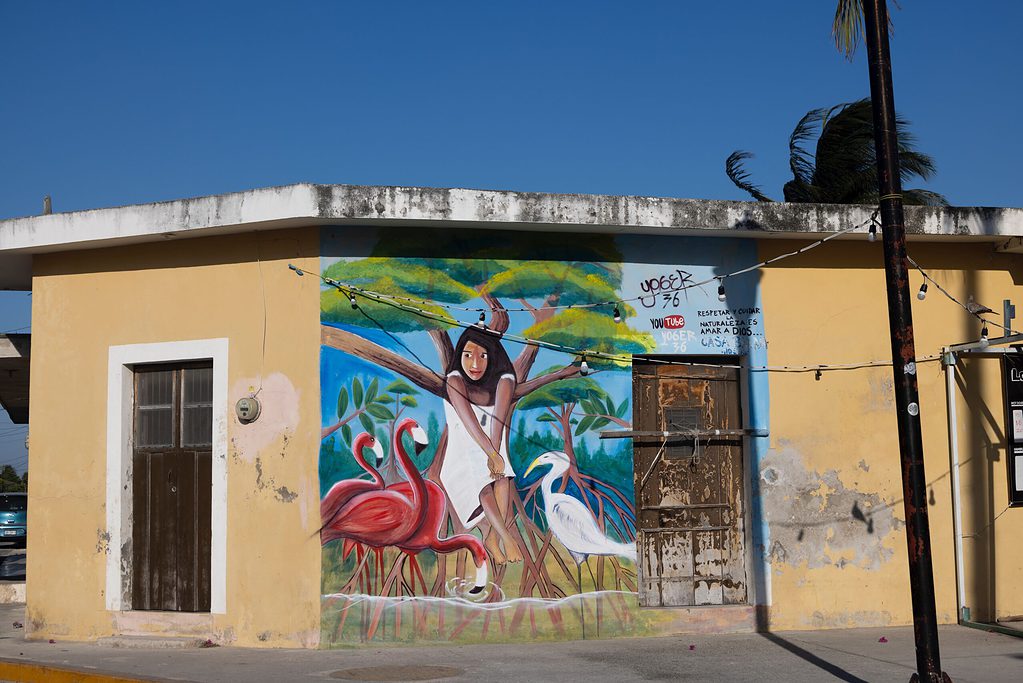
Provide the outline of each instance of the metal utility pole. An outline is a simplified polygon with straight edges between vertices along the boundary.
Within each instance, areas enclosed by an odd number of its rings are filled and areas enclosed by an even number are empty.
[[[902,195],[888,33],[889,20],[885,0],[864,0],[864,9],[878,179],[893,364],[894,384],[902,474],[917,664],[917,670],[910,683],[940,683],[951,679],[941,671],[939,650],[924,468],[910,291],[908,280]]]

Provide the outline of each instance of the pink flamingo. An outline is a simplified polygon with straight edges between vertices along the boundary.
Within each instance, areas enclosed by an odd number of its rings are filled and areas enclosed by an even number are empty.
[[[444,524],[447,505],[447,498],[442,488],[433,481],[423,479],[420,472],[414,468],[406,471],[411,481],[392,484],[385,489],[410,496],[413,489],[412,478],[418,479],[425,486],[426,494],[424,499],[425,517],[418,529],[402,542],[395,544],[415,561],[415,555],[424,550],[429,549],[439,553],[447,553],[462,549],[468,550],[472,556],[476,569],[475,583],[469,594],[479,593],[486,586],[488,575],[486,551],[481,541],[471,534],[459,534],[446,538],[440,538]],[[399,433],[397,431],[393,444],[393,452],[402,454],[407,459]],[[417,453],[421,451],[417,442]]]
[[[375,548],[398,545],[417,531],[424,521],[427,511],[426,501],[427,492],[421,476],[402,447],[394,452],[409,481],[410,486],[407,494],[396,490],[368,490],[357,493],[341,506],[324,529],[330,539],[343,538]],[[410,432],[418,448],[427,444],[426,434],[413,419],[407,418],[400,423],[395,431],[395,439],[399,442],[403,434]]]
[[[355,438],[352,449],[354,458],[366,473],[371,474],[372,480],[358,479],[345,479],[334,484],[321,501],[321,544],[324,545],[340,537],[330,532],[328,528],[344,505],[356,495],[374,490],[384,489],[384,481],[376,468],[365,460],[363,450],[368,446],[376,456],[376,463],[378,467],[383,457],[382,447],[370,433],[361,433]],[[350,550],[346,543],[346,551]]]

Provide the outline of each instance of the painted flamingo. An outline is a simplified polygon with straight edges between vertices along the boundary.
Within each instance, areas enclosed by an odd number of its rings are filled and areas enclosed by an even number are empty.
[[[384,481],[376,468],[365,460],[363,450],[368,447],[376,456],[376,463],[378,467],[383,457],[382,447],[371,434],[361,433],[355,438],[352,449],[354,458],[366,473],[371,474],[372,480],[358,479],[347,479],[335,483],[322,499],[320,507],[322,524],[321,531],[321,544],[324,545],[340,537],[328,530],[331,524],[342,507],[357,494],[384,489]]]
[[[440,538],[447,508],[447,498],[442,488],[435,482],[423,479],[419,471],[413,467],[411,471],[407,471],[410,481],[396,483],[388,486],[386,490],[398,492],[404,495],[411,495],[413,489],[412,478],[416,478],[425,486],[426,494],[424,499],[425,517],[419,528],[409,537],[396,545],[414,560],[416,554],[427,549],[440,553],[447,553],[462,549],[469,550],[477,570],[473,587],[468,593],[473,594],[479,593],[486,586],[488,577],[487,558],[483,543],[471,534],[459,534],[446,538]],[[392,452],[401,453],[407,459],[400,436],[396,431]]]
[[[356,494],[340,507],[323,531],[332,539],[343,538],[375,548],[396,546],[413,535],[423,523],[427,512],[426,487],[421,476],[403,448],[394,452],[408,479],[409,488],[407,493],[394,490],[368,490]],[[410,417],[400,423],[395,431],[395,438],[398,442],[405,433],[410,433],[418,450],[427,444],[425,431]]]

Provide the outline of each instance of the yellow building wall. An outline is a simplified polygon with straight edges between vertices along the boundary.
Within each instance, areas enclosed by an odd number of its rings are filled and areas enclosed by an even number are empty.
[[[891,366],[822,372],[770,372],[770,449],[758,472],[769,530],[768,555],[772,592],[771,629],[869,626],[912,623],[901,476]],[[833,243],[760,271],[770,365],[838,364],[891,359],[882,246],[878,243]],[[1023,614],[1023,544],[1017,543],[1023,508],[1008,509],[1002,398],[998,359],[966,359],[957,371],[966,599],[974,619],[987,621]],[[981,324],[931,286],[924,302],[914,298],[923,277],[914,270],[911,278],[921,412],[938,621],[956,621],[956,593],[945,381],[938,355],[942,346],[978,339]],[[1023,303],[1021,258],[994,252],[991,244],[911,244],[908,252],[949,292],[964,302],[970,294],[997,311],[992,319],[1000,321],[1002,299]],[[760,256],[765,259],[801,246],[790,240],[760,241]]]
[[[193,635],[244,646],[316,647],[319,637],[320,548],[318,536],[319,364],[319,287],[316,278],[297,278],[286,264],[319,272],[319,229],[305,229],[203,238],[37,256],[34,263],[30,457],[32,482],[27,574],[27,631],[29,638],[92,639],[119,634]],[[104,596],[108,542],[105,507],[108,350],[110,346],[228,337],[227,568],[226,615],[107,612]],[[234,401],[259,388],[263,411],[256,423],[241,425],[234,414]]]

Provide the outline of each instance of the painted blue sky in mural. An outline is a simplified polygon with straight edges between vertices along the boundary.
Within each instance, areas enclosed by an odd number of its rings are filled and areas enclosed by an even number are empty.
[[[717,278],[752,265],[758,261],[754,242],[721,238],[617,236],[604,238],[603,248],[620,255],[620,262],[592,265],[607,270],[618,284],[613,296],[620,300],[625,320],[609,329],[647,336],[649,354],[672,356],[709,356],[729,363],[741,355],[753,366],[767,365],[766,325],[760,305],[757,271],[726,279],[726,300],[719,300]],[[445,374],[434,341],[422,330],[405,331],[386,325],[387,308],[362,297],[356,324],[325,321],[430,369],[440,377]],[[381,389],[401,376],[363,358],[324,345],[321,355],[322,427],[336,425],[338,394],[349,390],[355,378],[363,388],[376,379]],[[326,273],[334,264],[356,264],[367,256],[380,253],[380,246],[400,241],[399,235],[372,228],[338,228],[322,233],[321,270]],[[558,435],[544,411],[519,407],[509,427],[509,456],[514,469],[521,474],[527,463],[547,450],[558,447]],[[631,443],[627,440],[602,441],[597,430],[583,430],[573,436],[573,444],[586,454],[604,453],[591,464],[613,479],[631,500]],[[590,376],[631,422],[632,374],[627,364],[596,371]],[[321,463],[321,488],[327,489],[336,477],[357,475],[336,441],[326,442]],[[403,412],[423,425],[445,422],[445,401],[424,390],[415,395],[416,406]],[[392,273],[420,267],[426,262],[403,249],[400,257],[391,256],[360,271],[370,277],[387,277]],[[530,312],[512,310],[503,344],[513,359],[523,348],[515,339],[536,322]],[[540,348],[529,377],[579,361],[581,356],[571,352]],[[463,301],[446,311],[464,326],[478,325],[478,310],[489,307],[480,297]],[[767,388],[762,372],[751,377],[755,396],[750,403],[753,419],[766,420]],[[500,243],[501,256],[543,254],[532,247],[533,239],[520,235],[521,246]],[[353,315],[345,295],[328,286],[322,288],[325,303],[336,296],[341,309]],[[490,233],[476,232],[472,238],[454,235],[454,244],[466,240],[486,251]],[[432,253],[432,259],[452,259],[443,263],[466,265],[466,253]],[[519,308],[525,304],[511,296],[501,302],[507,308]],[[524,303],[539,308],[543,303],[540,293]],[[593,310],[610,319],[614,305]],[[454,343],[460,333],[457,325],[446,332]],[[513,261],[494,261],[495,267],[506,268]],[[584,256],[562,255],[572,263]],[[621,425],[609,424],[603,430],[621,429]],[[583,418],[581,414],[572,422],[575,429]],[[431,278],[429,268],[420,275]],[[435,261],[430,268],[445,267]],[[362,427],[353,421],[356,434]],[[514,263],[543,263],[523,260]],[[520,479],[517,486],[529,484]]]
[[[690,285],[744,268],[757,262],[754,242],[716,238],[663,238],[628,236],[615,239],[623,254],[621,299],[629,299],[637,314],[627,321],[631,327],[651,334],[658,347],[652,353],[671,355],[749,355],[751,365],[766,365],[766,339],[764,318],[760,305],[757,271],[726,279],[726,302],[718,301],[717,281],[686,289]],[[402,355],[418,357],[429,369],[442,374],[435,348],[428,337],[421,333],[394,334],[368,326],[353,327],[338,325]],[[387,373],[371,362],[351,356],[343,373],[336,366],[344,352],[324,348],[321,381],[324,427],[330,424],[339,391],[348,373]],[[322,270],[343,259],[342,255],[369,254],[378,237],[374,229],[358,229],[323,236]],[[598,373],[613,395],[630,393],[631,379],[627,369]],[[540,350],[534,368],[540,369],[578,359],[568,354],[544,348]],[[528,313],[511,311],[509,331],[515,333],[533,323]],[[474,311],[451,310],[452,315],[467,326],[479,322]],[[485,307],[483,300],[475,299],[459,304],[468,308]],[[505,343],[511,356],[518,354],[518,343],[509,339]],[[663,263],[666,255],[677,255],[679,265]]]

